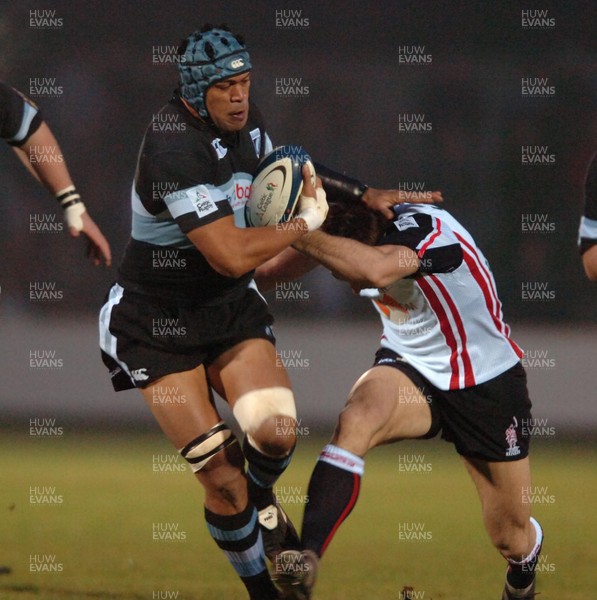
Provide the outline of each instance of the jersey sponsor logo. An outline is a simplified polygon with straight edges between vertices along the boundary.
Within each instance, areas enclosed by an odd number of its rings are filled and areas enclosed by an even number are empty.
[[[220,138],[215,138],[212,142],[211,144],[214,149],[215,150],[219,160],[220,160],[225,157],[228,151],[228,149],[223,146],[222,146]]]
[[[416,220],[411,216],[403,216],[398,219],[395,225],[399,231],[403,231],[407,229],[419,226]]]
[[[235,195],[237,200],[243,201],[243,206],[249,197],[251,192],[251,184],[245,185],[241,182],[242,183],[237,182],[235,186]]]
[[[195,209],[197,213],[200,218],[204,217],[216,211],[217,211],[217,205],[211,198],[204,194],[199,192],[198,197],[195,201]]]
[[[131,371],[131,375],[134,380],[137,381],[144,381],[149,379],[149,377],[146,373],[147,369],[145,368],[142,368]]]

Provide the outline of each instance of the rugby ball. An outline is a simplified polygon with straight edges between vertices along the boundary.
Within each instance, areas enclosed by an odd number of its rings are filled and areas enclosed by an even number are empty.
[[[254,227],[274,225],[288,221],[294,215],[303,186],[302,175],[302,165],[307,164],[311,171],[311,181],[315,185],[315,170],[309,156],[301,146],[293,145],[286,145],[278,147],[263,157],[257,166],[254,176],[248,201],[245,207],[245,219],[247,226]]]

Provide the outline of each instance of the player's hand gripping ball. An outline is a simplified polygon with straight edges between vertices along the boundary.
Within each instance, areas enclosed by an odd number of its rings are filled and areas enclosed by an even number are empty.
[[[312,185],[316,186],[316,176],[314,167],[309,156],[301,146],[293,145],[285,145],[275,149],[264,157],[259,163],[254,174],[250,195],[245,208],[245,219],[248,226],[267,226],[285,222],[292,218],[296,210],[303,186],[302,167],[305,163],[310,168]]]

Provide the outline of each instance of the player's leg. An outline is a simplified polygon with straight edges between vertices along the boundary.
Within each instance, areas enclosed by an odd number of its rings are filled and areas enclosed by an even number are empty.
[[[249,495],[258,510],[267,555],[273,560],[283,548],[298,547],[299,542],[297,533],[287,516],[278,504],[273,491],[274,485],[289,464],[296,442],[296,410],[288,376],[284,368],[277,364],[274,344],[265,339],[248,339],[234,346],[220,355],[208,368],[209,380],[216,390],[227,399],[245,436],[243,443],[243,451],[248,463],[247,472]]]
[[[531,477],[528,457],[513,462],[490,462],[473,458],[463,457],[464,463],[476,486],[481,502],[484,525],[494,545],[508,562],[507,583],[503,596],[503,600],[534,598],[534,572],[541,548],[542,538],[542,531],[537,521],[531,517],[531,507],[526,490],[531,488]]]
[[[244,457],[232,433],[221,420],[211,400],[204,370],[201,366],[193,370],[167,375],[142,390],[146,402],[166,435],[189,463],[205,490],[205,518],[211,535],[225,554],[245,585],[252,600],[274,599],[278,597],[266,568],[263,545],[255,507],[248,499],[246,480],[244,474]],[[175,390],[175,394],[185,401],[164,403],[159,402],[160,392],[164,388]]]
[[[433,418],[424,384],[414,382],[415,375],[389,366],[376,366],[364,374],[356,383],[350,393],[347,404],[339,416],[337,426],[330,444],[323,449],[312,475],[308,490],[309,501],[306,506],[301,539],[306,549],[312,551],[319,557],[323,554],[338,528],[355,506],[364,469],[364,456],[368,450],[378,445],[404,439],[425,436],[431,430]]]

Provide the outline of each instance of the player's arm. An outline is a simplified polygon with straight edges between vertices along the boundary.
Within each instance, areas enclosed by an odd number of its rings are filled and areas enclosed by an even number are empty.
[[[254,278],[260,290],[267,291],[274,288],[277,283],[298,279],[319,265],[316,260],[290,247],[286,249],[279,254],[258,267],[255,272]]]
[[[88,239],[89,243],[88,254],[93,260],[95,264],[100,264],[102,257],[107,266],[111,265],[111,252],[110,247],[105,237],[90,216],[76,191],[58,142],[46,123],[42,122],[38,129],[23,143],[19,147],[15,146],[16,150],[29,166],[35,177],[56,197],[63,209],[71,237],[78,237],[82,232]]]
[[[370,187],[357,179],[352,178],[331,169],[319,163],[315,163],[316,172],[321,179],[329,202],[347,202],[362,201],[371,208],[385,215],[388,219],[393,217],[392,207],[397,204],[406,203],[434,203],[443,201],[441,192],[407,192],[395,189],[379,189]]]
[[[240,228],[236,227],[232,215],[223,217],[203,226],[198,227],[187,233],[189,238],[216,271],[225,276],[238,277],[256,268],[277,255],[310,231],[317,229],[323,222],[327,213],[327,205],[322,187],[318,193],[311,183],[308,169],[303,168],[303,192],[299,201],[298,216],[285,223],[270,227]]]
[[[330,235],[320,231],[316,231],[295,242],[294,247],[319,262],[331,271],[336,277],[345,280],[358,287],[372,287],[383,288],[400,279],[416,273],[419,268],[419,259],[414,251],[405,246],[389,245],[369,246],[348,238]]]
[[[582,255],[582,259],[583,265],[587,278],[591,281],[597,281],[597,245],[594,245]]]

